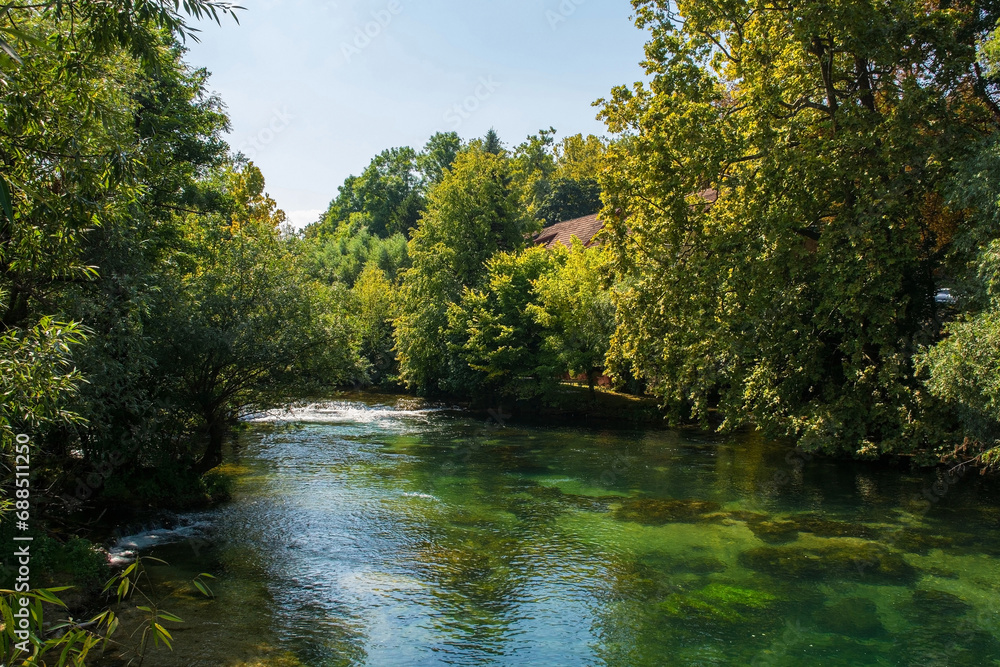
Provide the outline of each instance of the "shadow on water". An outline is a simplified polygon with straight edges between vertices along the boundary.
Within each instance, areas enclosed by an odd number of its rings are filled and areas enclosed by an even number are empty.
[[[1000,665],[1000,488],[987,479],[811,459],[750,434],[721,440],[694,432],[489,423],[451,412],[381,405],[377,401],[320,405],[266,419],[294,421],[292,428],[258,423],[243,440],[234,500],[212,514],[204,534],[152,549],[171,564],[154,570],[158,581],[170,588],[206,570],[218,576],[214,602],[180,594],[172,610],[188,621],[176,631],[176,651],[155,651],[145,665],[805,665]]]

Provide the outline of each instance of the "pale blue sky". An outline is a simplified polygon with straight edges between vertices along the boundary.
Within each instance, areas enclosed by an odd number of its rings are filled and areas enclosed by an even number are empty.
[[[209,84],[226,102],[234,126],[229,143],[255,160],[267,179],[268,190],[297,226],[312,221],[324,210],[347,175],[360,173],[374,155],[386,148],[407,145],[420,149],[433,132],[455,130],[467,140],[495,127],[505,143],[515,144],[540,129],[554,126],[561,136],[578,133],[607,134],[591,102],[608,94],[613,86],[640,80],[645,34],[633,26],[629,0],[244,0],[239,25],[224,19],[222,27],[202,23],[201,43],[191,43],[187,60],[214,73]]]

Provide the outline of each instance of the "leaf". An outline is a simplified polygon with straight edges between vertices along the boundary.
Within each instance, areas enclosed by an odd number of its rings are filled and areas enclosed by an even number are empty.
[[[172,637],[168,631],[164,627],[158,623],[153,623],[156,633],[153,639],[161,639],[168,648],[168,649],[172,650],[172,645],[171,643]]]
[[[13,211],[11,194],[8,186],[5,180],[0,176],[0,207],[11,222],[14,216]]]
[[[210,590],[204,583],[197,579],[193,580],[194,585],[197,589],[199,591],[207,597],[214,597]]]
[[[23,63],[21,58],[9,43],[2,39],[0,39],[0,51],[5,53],[19,65]]]
[[[166,612],[160,612],[160,618],[168,621],[181,623],[185,622],[182,619],[173,614]]]

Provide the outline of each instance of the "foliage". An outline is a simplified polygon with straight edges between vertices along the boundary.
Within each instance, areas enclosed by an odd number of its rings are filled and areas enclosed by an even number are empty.
[[[454,162],[462,148],[462,142],[458,134],[454,132],[438,132],[429,139],[423,150],[417,157],[417,167],[422,175],[425,187],[430,188],[443,180],[445,174]]]
[[[466,289],[459,302],[450,305],[447,312],[449,336],[454,352],[477,374],[476,384],[480,391],[495,392],[520,398],[530,398],[549,392],[558,379],[558,357],[544,350],[546,330],[531,309],[535,283],[553,270],[554,258],[545,248],[534,247],[520,252],[500,252],[486,262],[487,275],[481,288]]]
[[[421,182],[417,168],[417,154],[411,147],[389,149],[376,156],[360,176],[348,178],[339,189],[339,193],[319,224],[328,229],[334,229],[353,214],[362,213],[368,215],[368,227],[372,234],[382,238],[398,233],[409,235],[411,228],[415,226],[424,204]]]
[[[202,424],[208,441],[197,468],[205,471],[221,462],[223,437],[230,426],[248,412],[264,410],[288,400],[293,395],[348,379],[357,367],[356,351],[342,309],[346,299],[342,289],[325,287],[306,278],[287,244],[282,242],[278,229],[284,215],[263,191],[264,183],[260,172],[251,163],[239,171],[231,170],[225,173],[225,191],[233,200],[229,215],[189,215],[185,222],[183,243],[170,259],[170,269],[161,288],[155,325],[163,340],[156,346],[157,366],[166,395],[176,408]]]
[[[516,178],[523,192],[525,208],[542,224],[551,224],[595,213],[601,208],[601,189],[597,179],[605,153],[605,142],[596,136],[572,135],[557,143],[554,138],[556,132],[553,127],[528,137],[514,152],[513,159]]]
[[[305,239],[307,246],[304,250],[304,261],[308,262],[310,275],[328,284],[339,283],[352,287],[368,266],[376,268],[385,274],[390,281],[396,281],[401,271],[409,266],[409,260],[406,237],[399,232],[383,239],[369,231],[370,218],[367,214],[357,213],[351,215],[348,221],[342,224],[332,236],[318,239],[314,238]]]
[[[652,83],[617,88],[601,110],[610,130],[624,137],[610,148],[603,179],[608,240],[623,289],[617,299],[620,315],[611,355],[619,372],[633,369],[671,410],[674,420],[693,415],[704,420],[715,403],[726,417],[725,428],[754,423],[768,434],[793,436],[805,448],[869,455],[933,450],[942,444],[949,421],[914,376],[913,353],[936,335],[935,276],[959,218],[942,210],[943,189],[968,145],[994,129],[1000,117],[976,66],[976,44],[997,21],[990,4],[940,6],[909,0],[764,5],[753,2],[666,2],[635,0],[638,24],[651,30],[646,66]]]
[[[57,594],[65,591],[68,587],[36,588],[26,592],[0,589],[0,615],[4,623],[0,636],[0,662],[11,667],[42,667],[46,665],[83,667],[99,645],[103,652],[111,644],[135,654],[141,664],[151,637],[155,646],[162,642],[171,650],[173,638],[163,622],[184,622],[179,618],[161,608],[166,597],[153,598],[154,591],[146,570],[146,562],[164,562],[151,557],[140,558],[106,582],[104,592],[115,591],[119,609],[127,599],[137,595],[148,604],[135,606],[144,616],[135,633],[140,633],[139,645],[133,648],[112,638],[120,628],[120,617],[111,608],[101,612],[85,623],[70,619],[56,623],[45,622],[45,605],[61,608],[67,607]],[[207,597],[214,597],[204,580],[213,578],[211,574],[201,573],[192,582],[193,587]]]
[[[75,421],[80,418],[65,408],[66,397],[76,391],[80,377],[71,360],[71,346],[81,344],[84,339],[78,325],[71,323],[59,323],[48,317],[42,317],[39,323],[27,330],[12,328],[0,334],[0,451],[10,454],[13,450],[15,434],[29,432],[37,432],[40,427]]]
[[[430,192],[428,206],[410,242],[409,251],[413,266],[403,274],[401,314],[395,321],[395,338],[401,378],[409,387],[426,392],[454,390],[468,385],[467,368],[443,344],[448,327],[447,311],[450,304],[458,302],[464,289],[480,287],[485,275],[485,263],[495,253],[523,248],[527,235],[535,229],[520,207],[520,193],[514,182],[510,161],[505,155],[496,155],[474,147],[459,155],[442,182]]]
[[[970,223],[957,232],[950,255],[959,318],[944,327],[944,338],[917,355],[918,367],[930,392],[944,401],[958,414],[962,426],[957,453],[992,467],[1000,463],[1000,227],[996,224],[1000,216],[1000,184],[996,177],[1000,163],[1000,143],[993,137],[977,146],[961,164],[951,194],[954,206],[968,209]]]
[[[602,171],[608,146],[608,142],[603,138],[592,135],[577,134],[568,136],[554,145],[554,154],[556,166],[555,179],[566,179],[580,182],[587,181],[597,181]]]
[[[89,541],[77,536],[70,537],[64,544],[48,536],[40,536],[34,540],[32,545],[33,565],[50,578],[58,575],[65,575],[68,579],[65,583],[72,583],[83,588],[100,587],[107,579],[109,571],[106,555]],[[56,584],[50,580],[50,584]]]
[[[601,209],[601,189],[599,183],[593,179],[576,180],[565,178],[559,178],[548,183],[537,209],[536,215],[545,224],[552,224],[593,214]]]
[[[399,314],[399,301],[397,289],[381,270],[373,264],[368,264],[352,288],[352,314],[353,330],[358,339],[359,353],[367,364],[367,381],[378,386],[391,386],[397,381],[398,365],[395,359],[392,322]]]
[[[556,360],[560,371],[575,376],[585,374],[592,392],[603,365],[616,324],[616,315],[611,293],[604,285],[604,260],[600,250],[586,248],[574,236],[572,248],[568,249],[558,243],[554,250],[553,271],[539,275],[534,283],[533,302],[525,308],[545,330],[544,352],[546,357]]]

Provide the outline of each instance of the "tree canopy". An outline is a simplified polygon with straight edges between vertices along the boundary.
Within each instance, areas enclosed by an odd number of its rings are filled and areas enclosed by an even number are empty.
[[[603,210],[618,277],[627,287],[617,297],[621,315],[611,354],[617,370],[636,372],[676,416],[705,417],[717,402],[730,428],[753,423],[772,435],[790,435],[805,447],[870,455],[934,451],[946,441],[947,419],[914,373],[913,354],[937,336],[938,306],[934,299],[946,250],[963,218],[944,204],[945,188],[967,147],[994,132],[1000,115],[977,63],[977,43],[997,22],[991,3],[939,6],[910,0],[863,3],[847,1],[785,5],[751,2],[665,2],[636,0],[637,23],[651,31],[645,64],[651,83],[617,88],[601,109],[611,131],[623,135],[609,150]]]

